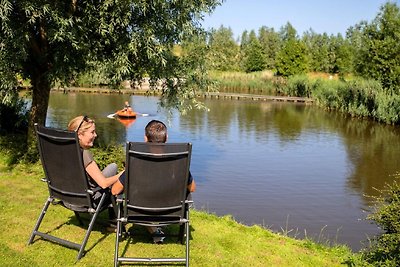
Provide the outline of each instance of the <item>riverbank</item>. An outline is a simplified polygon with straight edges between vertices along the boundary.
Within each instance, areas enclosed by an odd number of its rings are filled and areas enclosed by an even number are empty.
[[[88,251],[84,258],[75,264],[76,251],[38,239],[28,247],[27,241],[48,193],[46,185],[39,179],[43,177],[43,172],[39,162],[33,165],[19,164],[10,167],[7,163],[9,159],[9,151],[0,146],[0,204],[2,215],[0,219],[0,266],[7,266],[107,266],[112,265],[113,261],[115,234],[106,232],[102,226],[96,226],[90,237],[87,247]],[[191,213],[191,221],[190,262],[192,266],[337,266],[349,264],[357,260],[357,254],[352,254],[348,248],[343,246],[329,247],[307,240],[297,240],[265,229],[259,226],[247,226],[237,223],[229,216],[219,217],[202,211],[194,210]],[[84,229],[79,226],[72,212],[59,207],[50,208],[43,224],[43,230],[58,234],[65,238],[70,238],[77,242],[83,235]],[[145,235],[137,240],[133,240],[127,248],[127,253],[137,253],[149,256],[156,255],[160,256],[179,255],[183,252],[183,246],[176,243],[172,240],[168,240],[165,245],[155,247]],[[142,231],[143,229],[134,228],[134,231]],[[127,244],[125,240],[123,247]]]

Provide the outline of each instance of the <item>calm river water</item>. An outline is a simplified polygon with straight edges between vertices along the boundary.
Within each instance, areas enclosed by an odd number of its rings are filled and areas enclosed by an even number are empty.
[[[319,241],[346,244],[356,251],[368,244],[367,239],[379,232],[376,225],[365,219],[373,204],[367,196],[379,194],[374,188],[382,189],[385,183],[391,183],[400,165],[400,128],[380,124],[366,120],[353,119],[334,112],[327,112],[316,107],[302,104],[227,100],[204,100],[210,111],[193,110],[184,116],[176,112],[170,113],[157,107],[157,97],[73,93],[65,94],[53,92],[50,98],[47,122],[48,126],[64,128],[72,117],[85,114],[95,118],[99,142],[110,142],[143,141],[144,127],[152,118],[167,122],[169,127],[169,142],[189,141],[193,144],[191,171],[197,182],[197,190],[194,197],[196,207],[220,215],[230,214],[238,221],[248,225],[259,224],[278,232],[286,232],[299,238],[306,236]],[[106,116],[122,107],[125,100],[129,101],[136,111],[150,115],[139,117],[128,126]]]

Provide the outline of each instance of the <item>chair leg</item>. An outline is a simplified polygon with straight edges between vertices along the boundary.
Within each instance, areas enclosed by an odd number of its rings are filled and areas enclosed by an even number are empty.
[[[190,228],[189,221],[190,223],[189,216],[189,209],[187,209],[186,212],[186,218],[187,220],[185,224],[186,231],[186,266],[188,267],[189,265],[189,245],[190,235],[189,230],[190,232]]]
[[[117,215],[117,223],[116,240],[115,246],[114,263],[114,267],[116,267],[118,266],[119,250],[119,244],[122,233],[123,232],[121,231],[126,229],[122,226],[121,217],[121,210],[122,209],[118,208]]]
[[[104,193],[100,201],[94,214],[93,214],[91,219],[87,230],[83,241],[81,245],[78,253],[77,260],[78,260],[83,256],[84,250],[90,235],[95,222],[97,217],[100,212],[102,205],[105,200],[106,196]]]
[[[32,232],[28,242],[28,245],[32,243],[37,232],[44,217],[49,206],[53,199],[52,197],[49,197],[46,201],[41,212],[39,217]]]
[[[179,229],[178,240],[182,244],[184,244],[185,230],[185,224],[181,224]],[[185,204],[185,219],[188,219],[189,205],[187,204]]]

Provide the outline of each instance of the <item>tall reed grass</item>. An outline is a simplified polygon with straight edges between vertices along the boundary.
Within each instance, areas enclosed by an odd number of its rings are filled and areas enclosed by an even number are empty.
[[[312,97],[317,104],[325,108],[338,110],[342,112],[347,113],[354,117],[368,117],[389,124],[400,124],[400,96],[383,89],[380,83],[374,80],[354,79],[349,81],[339,80],[306,80],[293,77],[287,83],[298,90],[290,89],[293,91],[301,93],[306,92],[306,95],[300,95]]]
[[[275,77],[271,71],[254,72],[250,73],[236,72],[217,72],[215,71],[210,73],[210,78],[217,83],[218,90],[221,92],[239,93],[258,94],[271,95],[275,95],[279,94],[282,79]]]

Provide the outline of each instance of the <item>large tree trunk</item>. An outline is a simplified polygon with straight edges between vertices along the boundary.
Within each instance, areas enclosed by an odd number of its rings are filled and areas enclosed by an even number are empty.
[[[50,84],[48,80],[45,76],[41,76],[37,77],[33,77],[32,84],[32,105],[29,118],[27,143],[28,145],[28,156],[30,160],[35,160],[37,157],[37,148],[35,132],[34,128],[34,124],[37,123],[41,125],[45,125],[46,118],[49,100],[50,94]]]
[[[40,19],[37,24],[37,29],[32,29],[32,34],[30,42],[30,57],[31,61],[28,63],[27,72],[30,73],[32,88],[32,104],[29,119],[27,139],[28,160],[36,160],[38,155],[34,125],[36,123],[41,125],[45,125],[51,86],[51,82],[48,73],[52,66],[50,58],[48,54],[49,51],[46,30],[43,22]]]

